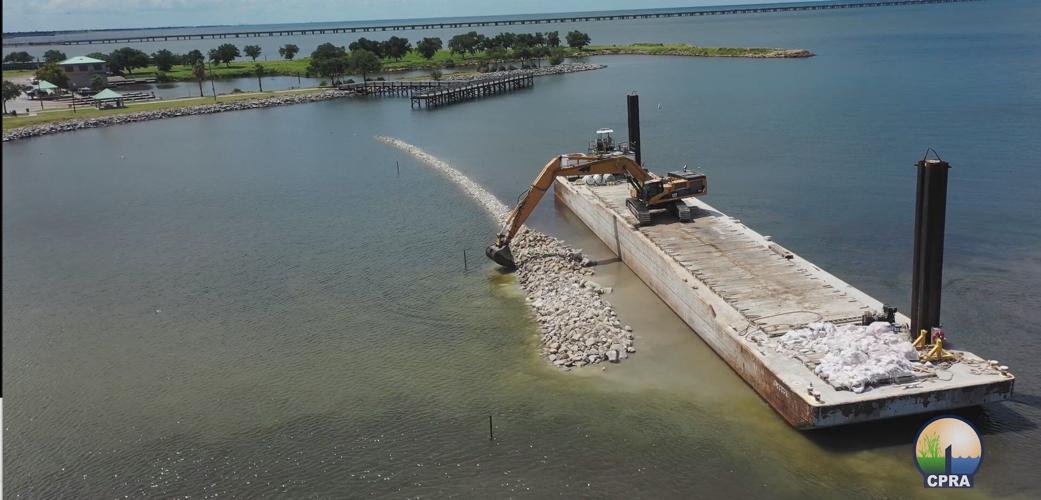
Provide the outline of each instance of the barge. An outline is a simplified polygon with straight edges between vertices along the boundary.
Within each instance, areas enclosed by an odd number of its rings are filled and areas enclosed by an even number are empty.
[[[560,177],[555,180],[555,195],[617,256],[794,428],[811,429],[973,406],[1011,398],[1015,377],[1004,367],[966,351],[950,351],[958,361],[945,363],[917,363],[914,376],[868,387],[861,392],[834,388],[811,369],[812,362],[779,350],[778,337],[789,330],[815,321],[842,324],[861,322],[865,314],[883,310],[884,304],[695,197],[685,200],[693,212],[690,223],[668,218],[652,225],[641,225],[627,207],[628,185],[587,185]],[[910,319],[897,312],[895,321],[909,337]]]

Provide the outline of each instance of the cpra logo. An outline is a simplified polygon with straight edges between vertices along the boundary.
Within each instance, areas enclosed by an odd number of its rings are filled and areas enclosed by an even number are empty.
[[[968,422],[958,417],[937,417],[930,420],[918,431],[915,441],[915,464],[922,475],[926,488],[973,488],[973,477],[980,465],[983,457],[982,443],[976,429]]]

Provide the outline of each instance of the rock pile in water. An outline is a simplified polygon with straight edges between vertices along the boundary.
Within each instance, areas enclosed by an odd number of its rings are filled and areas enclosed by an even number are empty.
[[[526,74],[532,73],[536,77],[602,69],[607,65],[586,63],[570,63],[536,68],[489,72],[483,73],[453,73],[444,76],[443,80],[475,80],[479,79],[503,77]]]
[[[625,359],[635,351],[632,329],[621,324],[613,308],[603,296],[611,291],[589,279],[594,273],[579,250],[569,247],[560,240],[525,227],[514,240],[511,246],[517,266],[517,280],[527,295],[527,302],[532,309],[540,330],[542,354],[556,366],[563,368],[600,363],[606,361],[617,362]]]
[[[335,99],[353,96],[353,93],[336,90],[327,90],[319,93],[297,94],[194,106],[178,107],[81,119],[76,119],[11,129],[3,132],[3,142],[38,136],[84,129],[183,116],[199,115],[241,110],[263,108]]]
[[[614,309],[603,296],[611,291],[589,279],[595,273],[588,266],[591,262],[582,256],[581,251],[570,247],[560,240],[524,227],[510,245],[518,268],[515,276],[527,296],[526,300],[539,326],[542,355],[555,366],[565,369],[607,362],[620,362],[636,351],[632,329],[620,322]],[[445,175],[479,203],[487,213],[501,223],[505,221],[510,209],[489,192],[443,161],[410,144],[394,138],[379,136],[378,140],[408,153],[426,165]]]

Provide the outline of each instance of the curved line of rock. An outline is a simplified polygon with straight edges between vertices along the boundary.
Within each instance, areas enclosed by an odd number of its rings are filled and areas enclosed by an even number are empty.
[[[582,256],[581,251],[568,246],[562,241],[524,226],[510,246],[518,266],[516,273],[517,280],[527,296],[526,300],[539,327],[542,355],[556,367],[567,369],[605,362],[620,362],[636,351],[631,327],[622,325],[614,309],[603,296],[611,290],[598,285],[589,278],[595,273],[588,266],[590,261]],[[453,167],[418,147],[392,137],[376,136],[377,140],[407,153],[425,165],[442,174],[482,206],[493,219],[502,225],[509,212],[509,207],[478,184]]]

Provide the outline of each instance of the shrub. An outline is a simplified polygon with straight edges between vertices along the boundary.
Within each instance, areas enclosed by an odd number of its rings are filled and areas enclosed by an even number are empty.
[[[352,84],[356,82],[354,80],[349,78],[344,83],[348,84]]]
[[[242,90],[238,88],[234,88],[231,92],[233,94],[239,94],[244,92]]]
[[[449,69],[457,67],[456,66],[456,64],[453,59],[450,58],[445,61],[444,66],[445,68],[449,68]]]
[[[319,83],[319,87],[325,87],[329,85],[328,81],[324,80],[321,80]]]
[[[377,81],[385,81],[385,78],[382,76],[380,76],[375,79]]]
[[[166,83],[172,81],[168,74],[165,72],[160,71],[156,73],[155,77],[157,82],[160,83]]]

